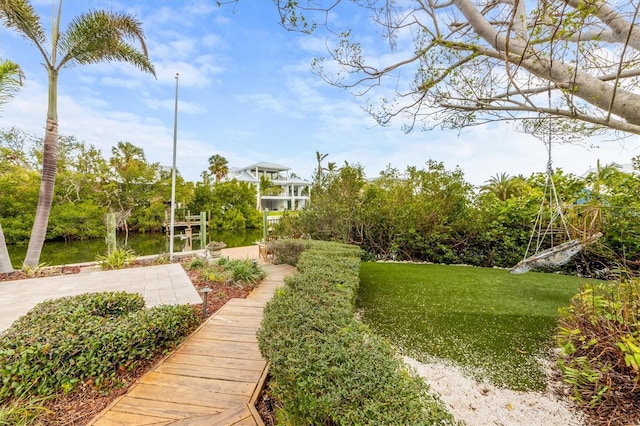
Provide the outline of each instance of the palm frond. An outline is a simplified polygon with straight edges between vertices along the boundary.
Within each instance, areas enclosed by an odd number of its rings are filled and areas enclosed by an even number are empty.
[[[80,15],[73,20],[65,32],[61,36],[58,48],[62,56],[58,69],[74,63],[83,64],[116,61],[128,62],[140,69],[155,76],[155,70],[149,58],[141,23],[131,15],[101,10],[94,10]],[[131,41],[139,43],[139,47],[134,46]]]
[[[35,10],[28,0],[0,0],[0,21],[2,25],[10,29],[16,30],[21,36],[33,42],[42,50],[42,46],[47,40],[46,33],[41,21]]]
[[[24,75],[20,67],[12,61],[6,60],[0,60],[0,106],[12,98],[22,84],[22,82]]]

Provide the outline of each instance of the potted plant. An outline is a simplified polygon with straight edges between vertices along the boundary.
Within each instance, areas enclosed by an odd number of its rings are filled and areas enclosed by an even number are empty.
[[[212,241],[208,243],[206,247],[207,257],[218,258],[221,256],[221,250],[227,246],[224,242]]]

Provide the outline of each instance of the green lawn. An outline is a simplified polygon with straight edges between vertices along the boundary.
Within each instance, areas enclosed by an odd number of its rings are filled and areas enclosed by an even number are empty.
[[[357,305],[363,321],[379,334],[389,339],[407,354],[424,362],[434,357],[453,361],[474,376],[487,379],[498,385],[517,390],[544,389],[544,377],[536,357],[543,356],[552,343],[558,308],[568,305],[571,297],[579,291],[580,278],[555,274],[529,273],[516,276],[504,270],[455,266],[410,264],[362,263],[360,275],[361,282]]]

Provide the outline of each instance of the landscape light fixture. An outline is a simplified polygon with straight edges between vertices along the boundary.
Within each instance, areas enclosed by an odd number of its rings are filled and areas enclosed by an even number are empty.
[[[202,289],[202,293],[204,294],[202,310],[202,317],[205,318],[206,318],[207,314],[207,303],[208,293],[212,292],[214,290],[210,289],[212,288],[206,287]]]

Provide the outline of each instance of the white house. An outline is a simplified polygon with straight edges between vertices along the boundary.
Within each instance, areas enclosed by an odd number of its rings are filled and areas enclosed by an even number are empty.
[[[276,163],[261,162],[242,168],[238,168],[234,167],[229,169],[226,179],[231,180],[235,179],[242,182],[247,182],[255,185],[257,189],[257,200],[256,205],[259,210],[277,211],[290,210],[297,210],[303,208],[310,199],[311,182],[303,179],[291,176],[290,168]],[[259,183],[261,175],[267,177],[275,186],[280,188],[278,195],[264,195],[260,193]]]

